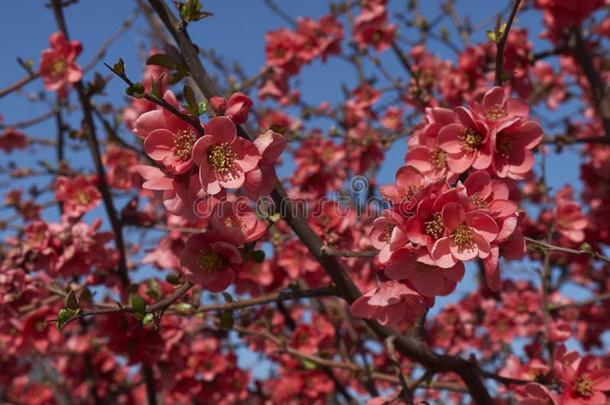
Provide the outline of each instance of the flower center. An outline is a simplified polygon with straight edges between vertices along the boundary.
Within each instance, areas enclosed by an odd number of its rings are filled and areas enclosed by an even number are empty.
[[[459,250],[465,250],[471,248],[473,244],[472,235],[472,230],[467,226],[461,223],[456,229],[452,235],[453,241]]]
[[[91,201],[91,197],[89,193],[85,190],[79,190],[78,192],[77,190],[75,197],[76,197],[76,201],[81,205],[87,205],[92,202]]]
[[[492,106],[486,111],[485,116],[487,118],[495,121],[506,116],[506,112],[502,105],[498,104]]]
[[[207,250],[201,250],[199,256],[198,260],[201,271],[202,269],[204,272],[211,273],[220,270],[224,265],[224,258],[217,253]]]
[[[52,66],[52,73],[56,75],[60,75],[64,73],[67,69],[67,64],[64,58],[58,58],[53,61]]]
[[[226,217],[224,221],[225,226],[231,228],[238,228],[245,231],[246,227],[242,220],[237,219],[239,218],[231,217]]]
[[[447,156],[447,153],[439,148],[434,148],[430,153],[429,157],[429,161],[432,166],[438,170],[445,168]]]
[[[574,380],[572,388],[577,395],[584,398],[589,398],[594,395],[592,381],[586,377],[582,376]]]
[[[208,153],[208,160],[213,169],[218,172],[225,172],[229,171],[232,167],[236,156],[228,143],[222,143],[213,146],[209,148]]]
[[[487,202],[480,197],[479,193],[474,193],[470,198],[471,202],[476,208],[481,209],[486,209],[489,207],[488,206]]]
[[[180,160],[185,161],[190,159],[192,152],[193,146],[196,140],[196,136],[194,132],[190,129],[182,129],[176,132],[174,141],[173,152],[174,156]]]
[[[441,213],[433,213],[432,220],[425,222],[425,233],[432,237],[434,239],[438,239],[443,235],[445,230],[442,219]]]
[[[391,239],[392,233],[394,229],[395,226],[391,224],[386,224],[384,227],[383,233],[381,239],[382,237],[382,241],[389,243]]]
[[[499,137],[499,139],[497,143],[497,149],[500,155],[505,158],[507,159],[509,158],[509,154],[512,148],[512,143],[511,139],[505,136],[503,137]]]
[[[463,149],[469,152],[475,152],[479,150],[481,146],[483,140],[483,136],[478,132],[472,128],[466,128],[460,136],[459,139],[463,146]]]

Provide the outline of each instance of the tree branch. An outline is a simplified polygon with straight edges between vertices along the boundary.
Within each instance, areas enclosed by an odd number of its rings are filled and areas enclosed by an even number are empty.
[[[504,61],[504,50],[507,39],[514,19],[520,6],[521,0],[515,0],[514,5],[512,9],[505,28],[502,33],[500,40],[496,42],[496,56],[495,75],[494,84],[497,86],[501,86],[503,81],[502,77]],[[496,27],[496,33],[497,33],[499,27]]]

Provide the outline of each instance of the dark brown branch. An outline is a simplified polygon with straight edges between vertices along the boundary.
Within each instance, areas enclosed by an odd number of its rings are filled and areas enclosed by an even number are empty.
[[[607,83],[602,79],[593,63],[592,58],[587,48],[587,43],[583,40],[580,28],[575,28],[571,30],[569,40],[571,52],[575,60],[581,68],[589,84],[590,90],[593,100],[593,105],[602,122],[606,138],[610,139],[610,98],[606,87]]]
[[[495,75],[494,84],[497,86],[501,86],[503,81],[502,77],[504,62],[504,50],[513,21],[516,15],[520,5],[521,0],[515,0],[514,4],[507,22],[499,40],[496,37],[496,56]],[[496,34],[497,36],[499,26],[496,29]]]
[[[559,252],[564,253],[584,256],[588,256],[594,259],[602,261],[610,264],[610,257],[607,257],[597,252],[592,251],[588,250],[579,250],[568,248],[563,247],[555,245],[542,241],[527,237],[525,237],[526,242],[540,247],[546,251],[551,252]]]
[[[87,140],[93,160],[97,176],[98,185],[106,211],[108,217],[114,234],[116,248],[119,254],[118,275],[124,288],[123,291],[126,295],[126,288],[130,283],[128,272],[125,243],[123,237],[121,224],[114,203],[111,191],[107,181],[104,166],[102,161],[99,142],[96,134],[96,130],[93,115],[91,101],[81,80],[74,85],[76,89],[83,113],[83,119],[86,130]],[[64,34],[67,39],[69,37],[60,0],[52,0],[53,9],[57,25]]]
[[[157,400],[156,389],[155,385],[154,374],[151,366],[143,363],[142,368],[142,372],[144,377],[147,397],[148,405],[157,405]]]

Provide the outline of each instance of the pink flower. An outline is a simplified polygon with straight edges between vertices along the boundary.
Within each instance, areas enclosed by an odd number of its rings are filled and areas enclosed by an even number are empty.
[[[214,208],[211,219],[211,226],[226,240],[235,245],[240,245],[246,243],[255,241],[263,236],[267,228],[266,223],[258,218],[248,199],[243,198],[230,201],[223,201],[217,204]]]
[[[584,231],[588,225],[588,220],[586,215],[581,212],[580,204],[572,200],[572,191],[570,187],[566,186],[556,194],[556,205],[554,211],[554,215],[556,223],[556,228],[559,233],[570,240],[575,243],[580,243],[584,241],[585,237],[585,233]]]
[[[435,179],[439,179],[447,175],[448,169],[447,161],[448,153],[438,146],[416,146],[414,147],[410,147],[405,157],[405,161],[408,165],[413,167],[420,171],[425,176]],[[456,181],[458,176],[454,174],[451,178],[447,179],[450,182]]]
[[[610,369],[602,368],[600,360],[589,354],[583,358],[575,351],[567,352],[563,345],[556,350],[553,371],[556,376],[563,384],[563,391],[560,404],[573,405],[605,405],[607,400],[604,391],[610,391]]]
[[[391,280],[389,281],[381,282],[377,287],[369,291],[351,304],[351,314],[355,317],[378,320],[381,324],[395,327],[401,324],[405,323],[410,326],[415,320],[427,307],[427,305],[424,297],[404,284],[398,281]]]
[[[43,79],[44,84],[46,91],[57,91],[60,96],[64,97],[72,84],[81,80],[83,74],[82,70],[75,60],[82,50],[82,46],[80,42],[75,40],[69,41],[65,38],[64,33],[57,32],[50,35],[49,42],[51,48],[43,50],[41,54],[40,73]]]
[[[58,177],[55,185],[56,189],[56,200],[63,202],[64,214],[70,217],[76,218],[93,209],[101,202],[101,195],[96,186],[81,175],[73,179],[62,176]]]
[[[193,162],[192,151],[198,136],[196,131],[192,126],[173,114],[164,109],[159,109],[142,114],[138,119],[134,131],[140,136],[145,138],[144,145],[144,149],[148,156],[158,162],[162,163],[167,169],[173,173],[178,174],[184,173],[189,170]],[[172,92],[168,90],[164,96],[165,100],[176,108],[179,108],[178,102]]]
[[[489,141],[490,135],[488,127],[483,121],[478,119],[471,111],[463,107],[457,107],[455,112],[459,122],[447,125],[440,130],[438,136],[438,147],[447,153],[446,160],[447,165],[450,170],[455,173],[463,173],[471,167],[478,169],[485,169],[490,166],[492,159],[491,145]]]
[[[445,228],[443,222],[442,210],[445,205],[450,202],[458,202],[459,200],[457,189],[451,189],[439,195],[434,194],[424,197],[418,204],[414,215],[407,220],[405,226],[405,231],[408,238],[411,242],[417,245],[426,246],[430,253],[434,245],[437,240],[445,236]]]
[[[275,164],[284,150],[287,144],[286,138],[281,134],[270,130],[260,135],[254,140],[254,144],[258,150],[261,157],[258,168],[247,173],[244,185],[245,192],[252,198],[257,198],[263,195],[268,195],[273,189],[278,179],[274,167]]]
[[[558,404],[558,399],[555,394],[551,393],[546,387],[537,383],[527,383],[524,388],[523,392],[524,398],[520,400],[519,405],[553,405]]]
[[[417,292],[427,297],[433,297],[441,295],[447,295],[454,291],[457,284],[462,278],[464,274],[464,266],[462,262],[458,262],[453,266],[449,268],[437,267],[425,250],[417,250],[409,248],[402,248],[392,253],[384,271],[385,276],[393,280],[405,280],[409,282]]]
[[[144,70],[142,82],[146,93],[150,93],[154,86],[158,86],[158,94],[164,94],[168,90],[169,82],[169,73],[167,68],[156,65],[146,65]],[[123,111],[123,120],[125,124],[130,130],[134,129],[136,121],[143,113],[155,110],[158,106],[154,103],[143,98],[132,98],[130,106],[126,107]],[[149,52],[149,56],[161,53],[158,49],[153,49]]]
[[[175,132],[180,129],[188,129],[191,127],[179,117],[168,110],[158,105],[154,110],[145,112],[139,116],[135,123],[134,133],[142,139],[146,139],[151,132],[160,129],[166,129]],[[179,108],[179,103],[174,94],[171,90],[167,90],[163,95],[163,99],[175,108]]]
[[[218,194],[223,189],[236,189],[242,186],[245,180],[245,175],[249,172],[256,169],[261,157],[257,148],[252,142],[237,136],[235,124],[228,117],[217,117],[210,120],[205,128],[205,135],[196,142],[193,148],[193,162],[199,166],[199,176],[202,187],[209,194]]]
[[[225,290],[234,280],[235,274],[242,262],[241,256],[237,248],[232,244],[228,242],[216,231],[208,231],[203,233],[190,236],[186,242],[184,250],[180,257],[180,262],[185,276],[187,280],[195,284],[200,284],[206,289],[213,292],[220,292]]]
[[[543,133],[541,126],[537,122],[530,120],[526,121],[520,120],[513,120],[500,125],[492,132],[493,156],[493,161],[492,170],[497,177],[504,178],[506,177],[518,180],[524,179],[533,167],[534,163],[534,157],[531,151],[542,141]]]
[[[466,212],[460,204],[450,202],[443,207],[442,214],[442,224],[444,228],[445,236],[437,240],[431,250],[432,257],[438,266],[446,268],[453,267],[457,261],[466,261],[478,257],[484,259],[490,255],[490,243],[494,241],[498,234],[498,227],[495,221],[488,215],[480,211],[472,211]]]
[[[173,178],[166,175],[159,169],[151,166],[143,165],[138,165],[134,168],[145,180],[141,188],[148,190],[163,192],[163,203],[166,209],[171,213],[175,215],[182,216],[189,220],[194,220],[198,217],[208,217],[212,207],[200,185],[199,179],[197,175],[182,176]]]
[[[4,130],[0,136],[0,149],[9,154],[16,149],[24,149],[27,145],[27,136],[21,132],[11,127],[9,127]]]
[[[397,107],[389,107],[384,113],[380,121],[381,125],[385,128],[389,130],[397,130],[402,128],[403,124],[402,119],[404,112],[403,108]]]
[[[243,93],[238,92],[232,94],[226,102],[222,97],[213,97],[210,101],[210,103],[215,112],[219,114],[224,115],[232,119],[235,124],[243,124],[247,120],[249,112],[253,105],[252,99]]]
[[[404,229],[405,224],[403,218],[397,213],[392,210],[385,210],[382,215],[374,220],[370,234],[370,238],[372,246],[379,250],[379,259],[382,264],[388,261],[392,252],[406,245],[408,242]]]
[[[481,104],[475,109],[478,114],[485,119],[488,125],[492,128],[507,121],[511,122],[518,118],[527,119],[529,112],[529,107],[527,103],[521,100],[508,97],[507,90],[501,87],[496,86],[487,91],[484,96]]]

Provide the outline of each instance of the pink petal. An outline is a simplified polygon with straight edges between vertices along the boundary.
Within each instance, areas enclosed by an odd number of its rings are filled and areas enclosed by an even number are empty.
[[[207,124],[204,131],[206,135],[210,135],[214,137],[216,143],[232,143],[236,137],[237,131],[235,125],[231,119],[223,116],[217,117],[211,119]]]
[[[436,264],[440,267],[445,268],[450,268],[454,266],[457,261],[451,253],[450,247],[451,239],[447,237],[445,237],[436,241],[433,246],[431,250],[431,255]]]
[[[465,213],[463,208],[459,203],[450,202],[443,208],[442,213],[442,218],[447,234],[451,234],[458,226],[464,222],[465,217]]]
[[[482,212],[478,211],[471,211],[465,214],[465,220],[469,227],[473,229],[478,233],[484,237],[489,243],[496,239],[499,230],[498,226],[496,222],[493,218],[486,214]]]
[[[457,124],[450,124],[445,126],[439,131],[438,138],[438,146],[443,150],[447,152],[456,154],[462,152],[462,146],[460,138],[464,130],[464,126]]]

